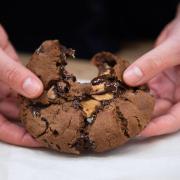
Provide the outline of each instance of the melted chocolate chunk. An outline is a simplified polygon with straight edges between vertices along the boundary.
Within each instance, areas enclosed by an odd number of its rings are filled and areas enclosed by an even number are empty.
[[[112,92],[113,94],[117,94],[116,93],[125,91],[127,89],[123,83],[119,81],[107,81],[105,84],[105,91],[108,92]]]
[[[92,85],[97,85],[101,83],[105,82],[106,78],[105,79],[105,75],[97,77],[92,80],[91,81]]]
[[[108,74],[106,75],[102,75],[97,77],[92,80],[91,81],[92,85],[96,85],[100,84],[109,80],[113,80],[116,78]]]
[[[127,86],[123,83],[115,78],[114,76],[106,75],[101,75],[103,76],[99,76],[95,78],[91,81],[92,85],[97,85],[103,83],[104,83],[105,87],[104,91],[101,91],[93,93],[93,95],[96,94],[97,94],[97,95],[106,93],[111,92],[109,93],[118,94],[116,93],[122,92],[127,89]]]
[[[71,146],[74,147],[81,152],[86,151],[92,151],[96,147],[94,142],[89,139],[88,133],[85,133],[83,129],[80,136],[80,138],[78,138],[76,142]]]
[[[40,117],[41,115],[40,111],[45,108],[49,107],[49,104],[36,103],[30,102],[29,106],[31,109],[32,113],[34,117]]]

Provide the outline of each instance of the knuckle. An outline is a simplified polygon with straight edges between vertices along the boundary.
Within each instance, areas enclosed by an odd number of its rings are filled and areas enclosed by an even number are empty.
[[[8,82],[8,83],[12,84],[11,83],[17,82],[18,78],[18,72],[17,68],[13,67],[10,68],[6,70],[6,74],[5,75]]]
[[[149,67],[151,70],[159,68],[161,66],[163,59],[164,58],[155,55],[149,59]]]

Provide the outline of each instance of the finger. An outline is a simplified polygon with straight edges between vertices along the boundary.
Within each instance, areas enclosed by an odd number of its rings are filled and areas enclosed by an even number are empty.
[[[18,102],[17,99],[18,96],[16,92],[9,88],[10,87],[6,85],[2,82],[0,82],[0,101],[6,100],[10,100],[10,101],[15,103],[16,102],[17,103]]]
[[[19,114],[19,110],[17,106],[15,106],[17,105],[11,102],[6,101],[2,101],[1,103],[0,101],[0,113],[7,117],[8,118],[10,118],[17,119]]]
[[[155,103],[153,114],[153,118],[160,116],[166,113],[167,113],[167,111],[171,108],[172,104],[170,101],[163,99],[157,99],[156,98]]]
[[[179,120],[180,114],[180,103],[177,104],[173,106],[168,114],[158,117],[152,120],[148,125],[140,134],[140,136],[145,137],[156,136],[166,134],[172,133],[178,131],[180,128],[180,118]]]
[[[6,97],[3,101],[4,101],[15,104],[18,108],[19,107],[19,103],[17,94],[16,94],[12,92],[10,95],[11,96]],[[11,95],[12,93],[12,97]]]
[[[2,26],[1,24],[0,26],[0,48],[2,48],[10,57],[16,61],[18,61],[19,58],[18,57],[13,47],[9,41],[8,36],[6,32]]]
[[[152,79],[150,80],[148,84],[151,90],[153,90],[154,93],[155,91],[156,96],[162,98],[166,99],[173,102],[174,100],[174,94],[176,87],[175,83],[164,73],[161,73],[159,74]]]
[[[173,40],[167,40],[163,43],[147,53],[141,57],[127,68],[124,73],[123,76],[124,80],[127,84],[131,86],[135,86],[146,83],[149,79],[153,78],[156,75],[164,70],[180,63],[179,61],[180,55],[179,51],[180,49],[178,43]]]
[[[18,126],[10,122],[1,115],[0,116],[0,141],[6,142],[7,143],[16,145],[20,146],[33,147],[41,147],[41,145],[26,132],[24,128]]]
[[[5,85],[4,83],[0,81],[0,100],[1,100],[8,96],[9,94],[10,96],[11,91],[9,87],[10,86]]]
[[[19,93],[27,97],[32,98],[39,96],[42,92],[43,88],[42,82],[31,72],[22,65],[21,64],[14,61],[8,56],[0,49],[0,80],[7,84],[10,87]]]
[[[177,84],[176,88],[175,95],[174,95],[177,102],[180,101],[180,77],[179,79],[180,75],[180,65],[178,66],[176,66],[175,69],[176,74],[177,78],[176,83]]]

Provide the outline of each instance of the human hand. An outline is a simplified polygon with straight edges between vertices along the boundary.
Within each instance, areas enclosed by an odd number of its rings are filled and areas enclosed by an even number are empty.
[[[0,24],[0,140],[8,143],[23,146],[34,147],[38,147],[41,145],[35,140],[27,133],[25,129],[16,123],[14,122],[18,117],[18,113],[19,113],[17,101],[17,96],[16,92],[17,92],[27,97],[32,98],[40,95],[43,89],[43,86],[40,80],[31,72],[22,65],[21,64],[17,55],[13,47],[9,41],[6,32]]]
[[[124,73],[123,77],[125,82],[131,86],[135,86],[149,82],[148,84],[156,99],[154,111],[153,118],[146,128],[141,132],[140,136],[145,137],[155,136],[165,134],[172,133],[180,130],[180,10],[178,10],[177,14],[175,19],[167,25],[158,38],[155,45],[155,48],[150,51],[141,57],[130,66]]]

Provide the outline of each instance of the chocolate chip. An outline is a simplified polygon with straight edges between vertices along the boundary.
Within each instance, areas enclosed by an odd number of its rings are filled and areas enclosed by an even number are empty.
[[[67,82],[59,81],[61,82],[57,82],[57,91],[59,94],[64,93],[68,93],[69,89],[69,84]]]
[[[96,148],[94,147],[96,147],[94,142],[90,140],[88,134],[83,132],[80,136],[72,146],[73,148],[74,146],[77,150],[82,151],[80,152],[87,150],[85,151],[90,151],[94,149]]]
[[[56,62],[56,66],[58,67],[62,64],[60,62]]]
[[[56,145],[57,149],[60,150],[61,150],[60,146],[57,144]]]
[[[53,134],[56,138],[59,134],[60,133],[56,130],[55,131],[54,129]]]
[[[74,99],[76,100],[73,100],[72,105],[73,103],[73,107],[76,109],[78,109],[82,106],[80,106],[80,101],[78,99]]]

